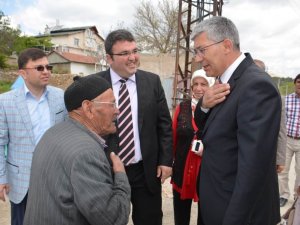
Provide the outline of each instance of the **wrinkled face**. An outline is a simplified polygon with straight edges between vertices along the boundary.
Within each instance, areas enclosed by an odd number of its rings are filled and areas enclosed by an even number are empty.
[[[297,79],[295,83],[295,92],[299,97],[300,95],[300,79]]]
[[[136,72],[140,62],[140,58],[136,44],[136,42],[121,41],[117,41],[113,46],[112,50],[113,54],[122,54],[120,55],[107,55],[107,59],[110,66],[113,70],[121,76],[125,78],[129,78],[131,76]]]
[[[47,70],[45,66],[49,65],[48,60],[46,57],[42,57],[44,58],[38,59],[35,61],[29,60],[25,67],[19,70],[19,71],[25,82],[28,88],[36,90],[43,89],[49,84],[49,80],[51,76],[51,70]],[[43,71],[38,71],[38,70],[43,67],[40,66],[44,66]]]
[[[195,77],[193,80],[193,84],[191,88],[192,90],[193,95],[196,99],[200,99],[202,97],[209,86],[209,85],[206,79],[202,77]]]
[[[117,132],[116,131],[116,127],[115,122],[119,113],[119,111],[117,107],[116,108],[115,100],[112,89],[109,89],[96,98],[92,100],[92,106],[91,111],[93,115],[92,121],[91,121],[97,133],[101,136]]]
[[[225,70],[226,70],[226,66],[224,61],[224,57],[226,57],[226,52],[224,46],[224,41],[222,41],[216,42],[208,39],[206,33],[201,33],[201,34],[197,36],[194,40],[194,49],[200,49],[199,53],[195,55],[195,61],[201,63],[202,67],[206,73],[207,76],[216,77],[222,75]]]

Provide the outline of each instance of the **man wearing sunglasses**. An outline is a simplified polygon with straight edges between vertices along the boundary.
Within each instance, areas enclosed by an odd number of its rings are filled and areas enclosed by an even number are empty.
[[[0,199],[5,201],[8,194],[11,205],[11,224],[16,225],[22,225],[26,207],[27,197],[31,167],[32,157],[35,147],[46,130],[56,123],[63,121],[67,115],[63,98],[63,90],[55,87],[48,86],[51,73],[52,67],[48,62],[47,56],[42,50],[34,48],[29,48],[20,53],[18,60],[19,73],[24,80],[24,85],[16,89],[0,95]],[[4,152],[6,145],[8,150],[6,158]]]

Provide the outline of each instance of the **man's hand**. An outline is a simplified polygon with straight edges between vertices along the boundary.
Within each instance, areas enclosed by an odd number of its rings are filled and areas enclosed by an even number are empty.
[[[216,84],[209,88],[208,88],[204,94],[201,107],[208,109],[209,109],[222,102],[226,99],[226,97],[230,92],[230,85],[226,83],[225,84],[221,84],[217,83]]]
[[[116,155],[113,151],[112,153],[111,151],[110,156],[113,166],[113,170],[115,173],[118,172],[125,172],[125,169],[123,164],[118,155]]]
[[[5,197],[9,192],[9,185],[7,184],[0,184],[0,199],[5,202],[6,201],[6,197]]]
[[[160,165],[160,166],[157,167],[157,177],[160,177],[161,181],[162,185],[166,179],[172,175],[172,167],[169,167]]]
[[[284,166],[282,165],[276,165],[277,173],[281,173],[284,169]]]

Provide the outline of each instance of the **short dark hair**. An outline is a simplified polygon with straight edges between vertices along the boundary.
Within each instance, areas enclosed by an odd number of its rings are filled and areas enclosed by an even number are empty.
[[[296,75],[296,76],[294,80],[294,85],[299,78],[300,80],[300,74]]]
[[[110,33],[108,35],[105,40],[105,50],[107,54],[111,55],[113,54],[112,49],[113,45],[118,41],[124,41],[133,42],[135,41],[134,37],[131,32],[128,31],[124,29],[119,29],[114,31],[113,31]]]
[[[19,69],[23,69],[30,59],[34,61],[48,56],[46,54],[43,50],[36,48],[29,48],[24,50],[19,54],[18,61],[18,67]]]

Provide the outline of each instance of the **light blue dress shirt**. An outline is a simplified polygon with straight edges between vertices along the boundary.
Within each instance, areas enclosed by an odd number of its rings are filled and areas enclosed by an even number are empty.
[[[47,129],[48,130],[50,127],[50,112],[48,103],[47,98],[48,92],[47,87],[45,90],[43,94],[40,98],[41,99],[36,99],[29,90],[25,84],[24,83],[25,91],[25,96],[26,102],[31,120],[34,136],[35,140],[35,144],[37,144]]]

